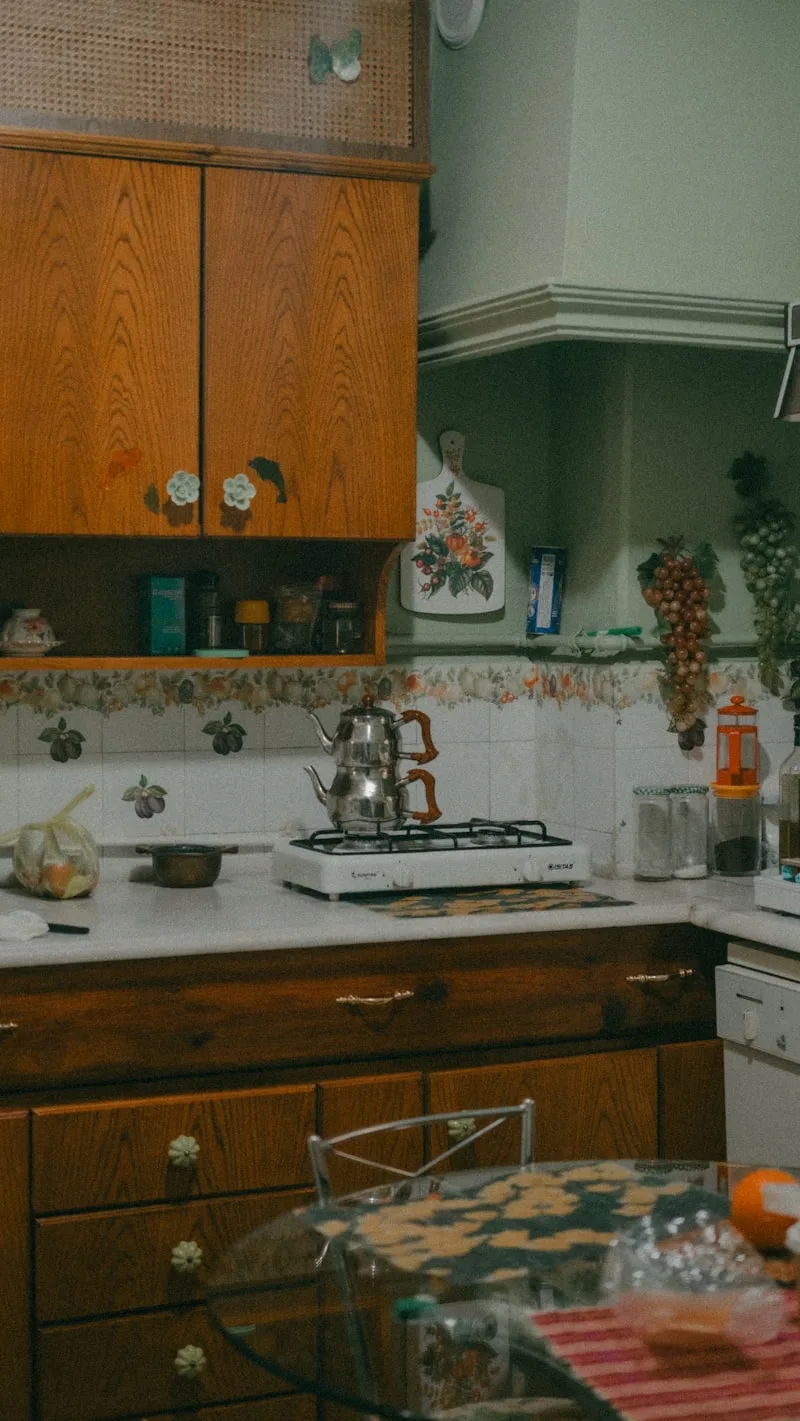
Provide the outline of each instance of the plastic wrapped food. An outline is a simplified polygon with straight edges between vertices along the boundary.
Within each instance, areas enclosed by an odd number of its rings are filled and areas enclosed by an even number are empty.
[[[3,840],[14,844],[12,862],[14,874],[22,886],[41,896],[62,899],[86,896],[92,892],[99,880],[99,857],[96,842],[88,829],[70,817],[74,809],[94,792],[94,786],[89,786],[71,800],[60,812],[43,822],[27,824]]]
[[[609,1246],[603,1278],[604,1291],[620,1320],[653,1349],[713,1350],[767,1342],[777,1335],[787,1316],[783,1294],[768,1276],[758,1252],[727,1221],[702,1208],[678,1217],[660,1219],[649,1215],[615,1237]]]

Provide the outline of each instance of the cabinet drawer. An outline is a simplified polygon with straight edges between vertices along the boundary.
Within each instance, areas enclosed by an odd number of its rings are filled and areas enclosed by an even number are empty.
[[[41,1108],[33,1110],[33,1211],[43,1213],[255,1190],[308,1183],[311,1179],[306,1140],[314,1127],[314,1086],[298,1086],[115,1103]],[[171,1159],[170,1150],[182,1136],[196,1157],[184,1165]]]
[[[153,1421],[317,1421],[316,1400],[310,1396],[285,1395],[278,1397],[268,1398],[219,1407],[204,1407],[199,1410],[193,1410],[188,1414],[184,1411],[159,1416]],[[135,1421],[151,1421],[146,1416]],[[561,1421],[560,1417],[552,1421]]]
[[[40,1328],[37,1343],[40,1421],[109,1421],[113,1418],[176,1411],[232,1398],[241,1399],[284,1391],[284,1385],[264,1369],[244,1358],[212,1325],[203,1309],[152,1314],[100,1322]],[[314,1364],[314,1326],[294,1307],[291,1295],[276,1303],[273,1325],[277,1334],[287,1329],[290,1339],[277,1342],[282,1355],[293,1355],[302,1374]],[[188,1344],[201,1348],[207,1362],[197,1378],[181,1377],[175,1367],[175,1355]]]
[[[402,942],[136,962],[134,972],[105,963],[35,972],[4,973],[0,988],[0,1013],[18,1024],[17,1031],[0,1039],[0,1069],[6,1090],[54,1084],[80,1084],[190,1075],[293,1062],[355,1060],[513,1042],[526,1043],[621,1035],[631,1031],[713,1021],[713,967],[725,957],[724,941],[686,925],[654,926]],[[670,973],[682,967],[695,976],[647,985],[629,981],[630,977]]]
[[[36,1275],[36,1317],[42,1323],[202,1301],[210,1266],[234,1241],[279,1214],[301,1206],[312,1197],[310,1193],[297,1191],[244,1196],[180,1205],[163,1205],[112,1212],[38,1220],[35,1227]],[[183,1241],[196,1243],[203,1254],[195,1271],[176,1271],[172,1263],[172,1250]]]

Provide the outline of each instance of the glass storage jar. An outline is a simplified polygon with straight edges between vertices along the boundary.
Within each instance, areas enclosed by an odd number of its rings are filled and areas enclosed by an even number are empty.
[[[292,584],[276,588],[272,600],[272,631],[273,651],[281,653],[293,653],[308,654],[314,650],[313,644],[320,604],[320,592],[314,584]]]
[[[691,879],[705,877],[708,872],[708,790],[706,786],[688,785],[670,787],[673,877]]]
[[[761,869],[761,808],[759,786],[736,786],[714,784],[712,802],[712,825],[711,834],[713,871],[718,874],[736,876],[756,875]]]
[[[658,787],[636,786],[634,790],[635,848],[634,874],[636,878],[647,880],[664,880],[672,877],[671,815],[672,811],[670,787]]]
[[[325,604],[322,629],[321,650],[326,654],[344,655],[351,653],[360,653],[363,648],[363,617],[361,605],[353,601],[330,601]]]
[[[264,654],[267,650],[269,623],[269,610],[267,602],[262,600],[242,600],[235,603],[234,620],[237,626],[241,646],[250,654],[259,655]]]

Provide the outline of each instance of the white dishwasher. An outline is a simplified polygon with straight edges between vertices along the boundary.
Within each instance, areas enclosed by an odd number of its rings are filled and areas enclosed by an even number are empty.
[[[800,958],[792,954],[780,954],[730,943],[728,964],[716,968],[717,1030],[723,1041],[727,1151],[730,1162],[800,1167]]]

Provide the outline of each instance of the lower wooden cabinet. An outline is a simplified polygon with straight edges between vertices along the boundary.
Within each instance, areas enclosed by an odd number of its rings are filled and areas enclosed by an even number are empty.
[[[15,1421],[28,1421],[30,1414],[31,1377],[29,1232],[30,1228],[29,1187],[29,1120],[27,1111],[0,1113],[0,1417]]]
[[[652,1157],[658,1151],[657,1089],[657,1057],[655,1048],[605,1053],[430,1074],[428,1086],[429,1109],[433,1113],[518,1103],[528,1096],[536,1102],[535,1157],[539,1161],[590,1158]],[[486,1166],[506,1163],[519,1156],[519,1126],[511,1121],[475,1143],[475,1163]],[[438,1149],[446,1149],[446,1131],[442,1131],[437,1142]]]
[[[723,1159],[727,1157],[724,1100],[723,1048],[720,1039],[664,1045],[658,1048],[659,1062],[659,1153],[661,1157],[679,1159]]]

